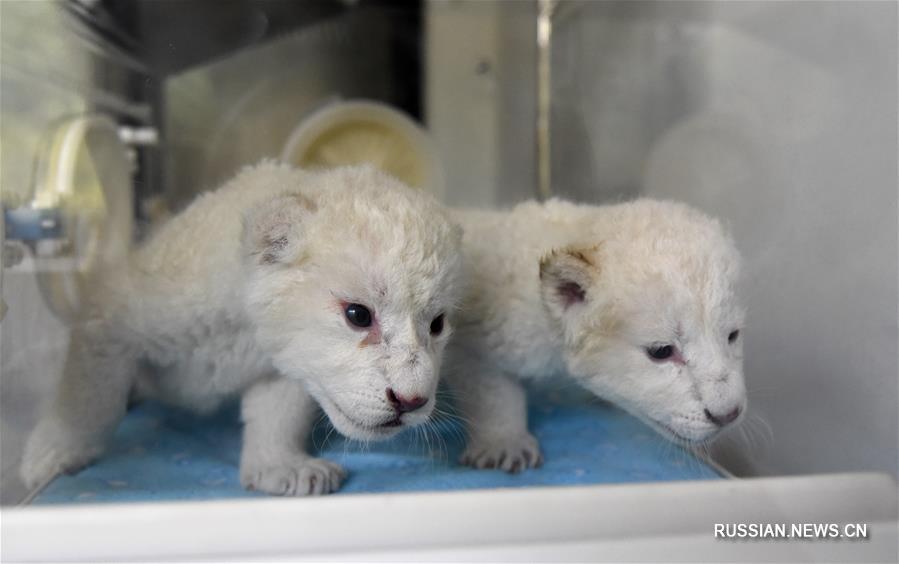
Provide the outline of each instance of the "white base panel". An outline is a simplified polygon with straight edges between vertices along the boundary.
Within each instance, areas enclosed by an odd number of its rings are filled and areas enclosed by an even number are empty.
[[[381,494],[305,499],[272,499],[206,502],[11,508],[2,511],[2,561],[117,560],[221,560],[546,561],[574,560],[605,561],[649,560],[730,561],[897,561],[897,488],[891,477],[881,474],[840,474],[830,475],[736,480],[404,494]],[[849,523],[868,524],[868,539],[778,540],[727,540],[714,538],[715,523]]]

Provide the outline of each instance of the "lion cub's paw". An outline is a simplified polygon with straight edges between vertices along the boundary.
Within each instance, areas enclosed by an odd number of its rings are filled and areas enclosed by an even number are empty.
[[[92,444],[66,431],[58,425],[43,419],[31,434],[26,444],[20,471],[24,483],[30,491],[48,483],[54,478],[64,473],[75,473],[100,455],[103,449],[101,444]]]
[[[539,467],[543,461],[538,442],[531,434],[527,433],[519,436],[487,439],[472,439],[460,459],[461,463],[480,469],[500,469],[513,474],[525,469]]]
[[[282,461],[274,464],[256,463],[243,463],[240,472],[241,483],[245,488],[276,495],[291,496],[304,496],[323,495],[337,491],[346,476],[344,469],[335,463],[324,459],[298,456],[291,460]]]

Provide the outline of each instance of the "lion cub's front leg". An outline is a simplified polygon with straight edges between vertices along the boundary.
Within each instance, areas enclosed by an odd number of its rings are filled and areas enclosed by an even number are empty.
[[[486,364],[467,362],[464,369],[456,371],[447,379],[455,392],[460,412],[465,419],[468,433],[468,443],[461,457],[461,463],[480,469],[496,468],[513,473],[540,466],[543,460],[537,439],[527,431],[527,415],[526,392],[520,383],[511,376],[493,371]]]
[[[328,494],[337,490],[345,477],[345,471],[338,465],[327,460],[313,457],[306,452],[305,446],[318,407],[300,382],[282,377],[271,377],[258,382],[245,393],[242,400],[242,418],[244,422],[244,433],[240,467],[241,484],[246,488],[278,495],[300,496]]]

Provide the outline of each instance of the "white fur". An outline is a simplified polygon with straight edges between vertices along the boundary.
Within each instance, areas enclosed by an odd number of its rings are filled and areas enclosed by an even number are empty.
[[[557,201],[521,204],[509,212],[456,211],[453,216],[464,227],[464,248],[468,291],[446,362],[448,380],[455,388],[469,427],[470,441],[462,460],[477,467],[498,467],[512,471],[541,463],[537,442],[527,431],[524,393],[517,379],[568,375],[600,397],[614,402],[674,440],[689,443],[707,441],[721,430],[705,415],[705,410],[720,416],[738,408],[744,411],[746,401],[742,370],[742,336],[730,344],[728,334],[743,327],[743,313],[734,294],[740,257],[718,222],[682,204],[647,199],[601,207]],[[673,343],[681,352],[683,362],[650,360],[645,348],[654,343]],[[583,301],[564,299],[575,295],[578,288],[583,292]]]
[[[69,359],[54,403],[29,438],[21,470],[27,484],[34,487],[62,471],[72,471],[97,456],[124,412],[130,391],[202,411],[211,410],[229,398],[243,395],[242,414],[245,426],[240,478],[245,486],[280,495],[325,494],[338,488],[344,472],[332,463],[310,457],[303,448],[319,403],[340,433],[360,440],[382,439],[426,420],[433,409],[441,355],[450,333],[449,321],[438,336],[428,330],[435,316],[455,309],[461,271],[458,231],[432,199],[369,167],[347,167],[313,174],[268,162],[244,171],[220,189],[202,196],[164,226],[123,265],[107,267],[95,275],[84,318],[74,327]],[[370,330],[351,326],[344,316],[344,303],[364,303],[377,320]],[[415,411],[399,414],[387,398],[388,387],[400,396],[428,398],[428,404]]]

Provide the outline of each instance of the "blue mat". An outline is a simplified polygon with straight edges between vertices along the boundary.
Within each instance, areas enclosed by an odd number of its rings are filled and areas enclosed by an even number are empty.
[[[343,438],[322,422],[313,434],[314,451],[346,467],[349,475],[338,495],[359,493],[444,490],[709,479],[720,478],[717,472],[688,452],[664,440],[638,420],[609,405],[583,402],[542,394],[541,403],[530,406],[530,428],[541,444],[546,462],[541,468],[514,475],[495,470],[472,470],[457,463],[464,444],[461,426],[456,420],[435,421],[428,437],[412,429],[387,442],[362,445]],[[132,409],[118,429],[110,449],[101,460],[76,475],[59,477],[38,496],[32,504],[85,503],[165,500],[188,500],[256,497],[264,494],[245,491],[239,484],[238,467],[241,432],[237,408],[226,409],[212,417],[202,417],[147,402]]]

